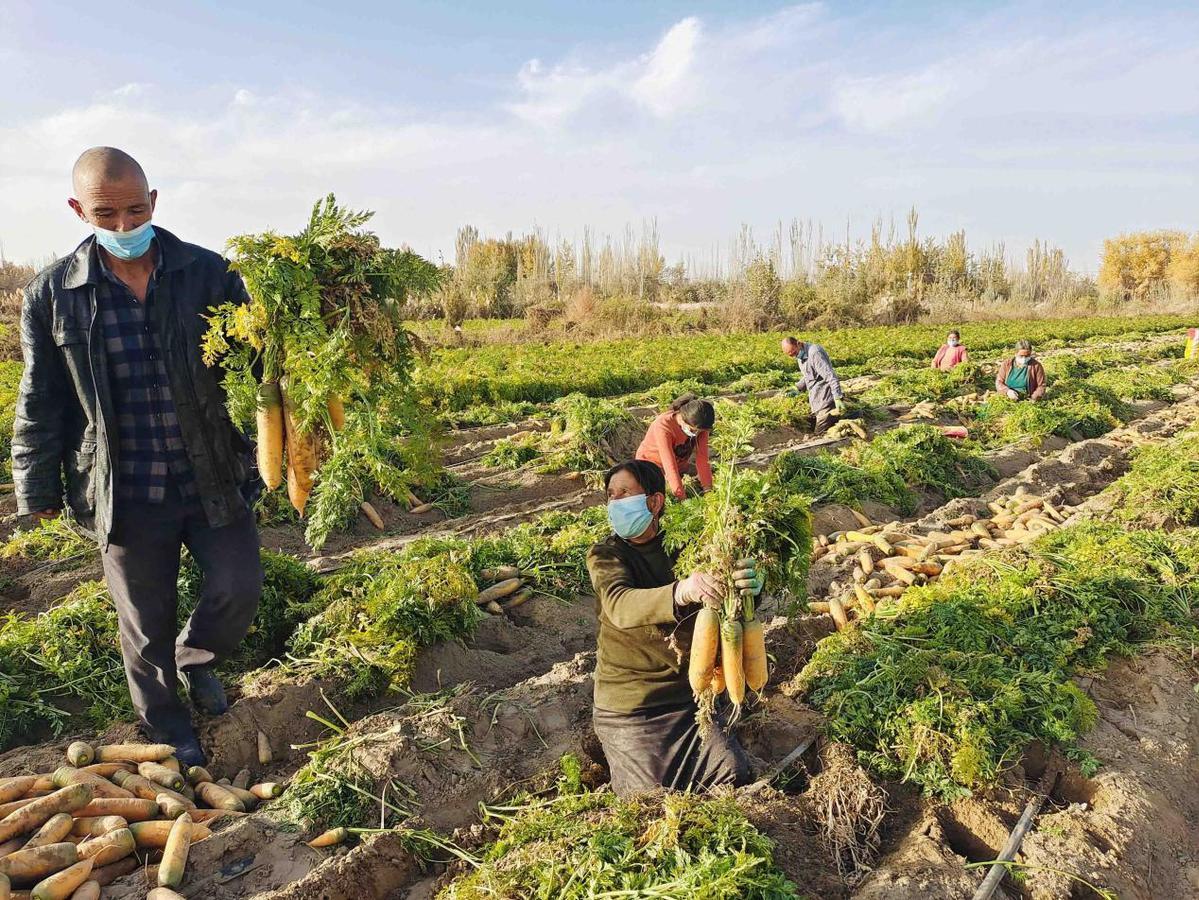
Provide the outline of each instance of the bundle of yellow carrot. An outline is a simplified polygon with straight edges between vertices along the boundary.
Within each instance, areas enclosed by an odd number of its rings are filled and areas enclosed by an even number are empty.
[[[204,338],[204,359],[208,365],[221,367],[231,415],[239,425],[257,424],[259,471],[271,491],[286,481],[290,503],[308,522],[309,542],[318,547],[333,529],[342,527],[362,511],[377,528],[384,523],[365,499],[372,486],[402,503],[409,480],[398,471],[429,454],[432,444],[411,391],[416,339],[403,327],[403,305],[407,297],[433,289],[442,277],[438,268],[411,251],[384,249],[377,236],[363,227],[372,214],[342,209],[331,195],[315,205],[306,227],[294,236],[269,232],[230,239],[231,267],[240,275],[248,296],[232,298],[212,311]],[[342,398],[352,398],[359,413],[347,420]]]
[[[215,823],[250,811],[260,802],[280,795],[283,786],[269,782],[251,784],[249,770],[242,770],[231,780],[215,781],[205,768],[193,767],[184,772],[174,757],[174,747],[161,744],[123,744],[94,747],[79,741],[66,748],[67,764],[49,773],[0,778],[0,898],[7,897],[12,887],[29,888],[33,900],[98,899],[103,886],[143,868],[157,888],[149,896],[167,900],[183,882],[190,845],[208,838]]]

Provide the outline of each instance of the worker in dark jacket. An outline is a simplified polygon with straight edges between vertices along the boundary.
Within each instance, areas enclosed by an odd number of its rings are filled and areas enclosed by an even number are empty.
[[[820,345],[798,340],[792,336],[782,339],[781,350],[796,361],[802,375],[795,388],[787,393],[791,396],[797,396],[806,389],[813,418],[812,426],[814,434],[823,434],[830,427],[832,417],[844,415],[844,399],[839,379],[825,350]]]
[[[743,750],[717,721],[708,737],[700,739],[696,706],[688,680],[687,662],[694,617],[701,603],[718,609],[724,596],[722,587],[715,577],[698,571],[679,581],[674,574],[675,556],[664,549],[660,518],[665,505],[666,484],[662,471],[650,461],[634,460],[617,465],[605,475],[609,519],[614,533],[589,551],[587,563],[597,600],[599,627],[594,689],[593,725],[608,762],[613,790],[623,796],[660,787],[681,790],[704,790],[720,785],[747,784],[750,774]],[[763,587],[752,560],[741,560],[732,576],[737,589],[756,595]]]
[[[221,303],[248,299],[242,282],[218,254],[184,242],[151,222],[157,197],[135,159],[114,148],[92,148],[74,166],[71,208],[94,232],[73,253],[40,272],[25,289],[21,315],[21,339],[25,366],[19,390],[12,443],[14,481],[19,513],[41,519],[57,516],[64,505],[99,542],[106,581],[118,613],[122,654],[132,700],[147,738],[175,745],[180,763],[201,764],[205,759],[177,688],[182,680],[195,707],[216,715],[227,710],[226,694],[211,667],[238,646],[255,616],[263,581],[256,524],[250,506],[253,481],[252,446],[230,421],[218,372],[203,365],[200,346],[208,315]],[[180,634],[176,634],[177,577],[183,545],[204,574],[199,602]]]

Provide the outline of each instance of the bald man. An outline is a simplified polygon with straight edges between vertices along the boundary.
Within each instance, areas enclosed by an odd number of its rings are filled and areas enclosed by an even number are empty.
[[[175,745],[180,762],[195,766],[205,761],[189,712],[179,696],[180,680],[197,710],[219,716],[228,704],[213,666],[241,643],[255,614],[263,585],[258,535],[251,507],[257,481],[250,442],[230,423],[219,373],[202,364],[200,344],[208,315],[222,302],[247,300],[243,283],[218,254],[185,242],[152,223],[157,199],[139,163],[121,150],[101,146],[82,153],[74,168],[70,208],[92,232],[73,252],[39,273],[24,290],[21,336],[25,367],[19,391],[12,445],[14,482],[19,514],[41,519],[58,515],[64,506],[99,542],[106,582],[118,612],[122,655],[133,704],[148,739]],[[178,632],[176,583],[183,546],[203,572],[204,582],[196,608]]]

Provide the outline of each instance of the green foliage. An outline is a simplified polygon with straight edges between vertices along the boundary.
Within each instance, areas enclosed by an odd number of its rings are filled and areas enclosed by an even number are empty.
[[[770,466],[772,476],[792,491],[808,496],[812,504],[836,503],[860,509],[861,501],[872,501],[882,503],[906,515],[914,511],[916,504],[915,496],[896,472],[889,468],[866,468],[852,464],[842,455],[823,451],[813,454],[804,454],[794,451],[787,451],[775,457]]]
[[[17,397],[23,366],[20,360],[0,360],[0,478],[7,481],[12,479],[11,458],[11,448]]]
[[[843,451],[846,461],[897,485],[901,481],[911,487],[922,487],[939,491],[946,499],[972,495],[979,484],[993,476],[994,472],[974,445],[945,437],[937,427],[926,425],[912,425],[894,429],[879,435],[870,442],[859,442]]]
[[[1116,514],[1123,521],[1154,526],[1184,526],[1199,525],[1199,431],[1191,430],[1167,442],[1138,449],[1128,472],[1108,488],[1120,499]]]
[[[573,392],[602,398],[651,389],[665,381],[695,381],[707,386],[730,384],[750,374],[765,373],[780,379],[779,387],[797,379],[794,361],[779,353],[779,333],[755,333],[728,335],[701,334],[579,343],[570,341],[514,346],[508,344],[436,351],[431,362],[416,374],[420,391],[441,411],[463,410],[474,405],[507,402],[543,403]],[[1128,336],[1132,330],[1154,333],[1176,330],[1190,324],[1183,316],[1151,316],[1134,318],[1089,317],[1069,320],[983,323],[971,325],[963,336],[975,359],[1007,351],[1017,337],[1026,337],[1040,347],[1052,341],[1075,342],[1094,336]],[[853,366],[877,365],[881,356],[929,361],[945,336],[940,325],[906,325],[805,332],[805,337],[824,346],[839,372],[848,374]]]
[[[98,727],[132,714],[117,638],[117,614],[101,581],[84,582],[56,606],[33,618],[11,612],[0,621],[0,747],[7,746],[16,739],[27,740],[42,726],[57,735],[66,727],[72,713],[79,712],[88,723]]]
[[[389,685],[400,689],[408,684],[418,649],[433,643],[464,637],[472,632],[481,615],[475,603],[479,590],[470,572],[453,551],[426,553],[411,548],[397,555],[372,550],[356,555],[353,565],[329,579],[309,606],[321,612],[300,625],[290,640],[292,663],[313,674],[338,676],[350,698],[371,694]]]
[[[1130,410],[1118,397],[1101,386],[1082,381],[1064,379],[1052,385],[1044,398],[1039,401],[1013,401],[998,395],[979,404],[968,413],[979,427],[979,439],[989,446],[999,446],[1027,440],[1036,443],[1051,435],[1076,440],[1101,436],[1116,427],[1129,416]]]
[[[62,560],[89,555],[96,550],[96,543],[85,536],[63,515],[52,519],[42,521],[27,530],[18,527],[0,549],[0,559]]]
[[[1075,671],[1100,667],[1111,653],[1129,653],[1136,643],[1172,633],[1196,638],[1192,615],[1199,598],[1199,532],[1128,532],[1114,526],[1075,526],[1060,531],[1030,547],[999,558],[984,558],[926,587],[909,590],[896,614],[875,614],[854,628],[822,640],[796,684],[827,717],[830,737],[855,745],[863,763],[885,778],[912,780],[930,794],[946,800],[994,782],[1002,771],[1017,762],[1026,745],[1034,740],[1061,745],[1089,771],[1097,762],[1076,748],[1077,738],[1095,723],[1095,706],[1069,679]]]
[[[726,417],[713,445],[720,462],[711,491],[678,503],[668,504],[663,520],[667,550],[678,551],[676,570],[682,577],[701,570],[727,582],[730,602],[734,606],[737,598],[730,578],[738,558],[754,557],[765,577],[766,588],[787,598],[806,598],[806,581],[811,552],[812,533],[808,500],[768,473],[735,467],[731,462],[744,452],[749,430],[747,416]],[[736,615],[741,611],[726,607],[726,615]]]
[[[928,367],[905,370],[886,375],[857,396],[861,401],[877,404],[914,404],[921,401],[942,401],[969,393],[985,390],[994,384],[994,377],[984,372],[981,366],[973,361],[958,365],[948,372]]]
[[[1125,368],[1113,368],[1095,373],[1088,378],[1089,384],[1109,392],[1122,400],[1154,400],[1171,402],[1174,398],[1171,388],[1183,380],[1183,375],[1175,369],[1152,365],[1144,365]]]
[[[477,869],[455,879],[438,894],[439,900],[479,900],[497,897],[521,897],[542,900],[566,900],[617,896],[720,900],[798,900],[798,890],[773,863],[773,843],[750,824],[732,798],[704,799],[692,794],[671,794],[620,800],[610,793],[585,793],[564,776],[559,794],[548,799],[531,796],[518,797],[493,843],[487,848]]]
[[[517,469],[529,462],[540,457],[542,453],[538,445],[537,434],[528,433],[509,438],[505,438],[496,442],[481,459],[482,464],[487,467],[505,469]]]
[[[0,620],[0,748],[16,738],[27,738],[37,727],[47,727],[57,735],[77,716],[97,728],[133,715],[119,651],[117,616],[111,598],[101,581],[85,582],[52,608],[34,617],[13,613]],[[285,638],[302,618],[317,578],[302,562],[290,556],[264,551],[262,555],[265,577],[263,596],[250,632],[233,656],[221,666],[229,675],[262,666],[282,650]],[[184,561],[179,577],[179,626],[183,625],[198,599],[200,575],[191,559]]]
[[[641,429],[641,424],[622,406],[613,402],[589,397],[579,394],[570,394],[555,402],[550,431],[539,440],[545,460],[541,468],[546,471],[598,471],[606,469],[619,459],[625,458],[627,450],[622,445],[630,443]]]

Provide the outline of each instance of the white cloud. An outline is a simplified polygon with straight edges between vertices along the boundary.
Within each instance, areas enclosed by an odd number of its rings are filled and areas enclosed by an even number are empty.
[[[605,66],[589,67],[579,63],[567,62],[548,68],[537,58],[529,60],[520,70],[517,81],[522,98],[508,106],[516,115],[529,122],[546,127],[562,124],[574,114],[596,104],[624,102],[658,117],[668,117],[689,103],[689,82],[698,48],[702,40],[702,27],[698,18],[688,17],[672,26],[651,51],[631,59],[618,60]]]
[[[881,132],[890,130],[899,125],[909,126],[922,124],[929,116],[941,109],[960,87],[948,67],[934,65],[918,73],[900,76],[877,76],[843,79],[834,87],[831,99],[832,109],[850,128],[868,132]]]
[[[392,243],[406,241],[425,253],[452,252],[454,230],[467,221],[500,234],[541,223],[570,237],[589,224],[602,234],[656,216],[670,255],[713,247],[747,221],[766,228],[782,217],[812,218],[839,234],[867,229],[871,220],[919,206],[925,234],[970,226],[972,243],[1006,239],[1012,252],[1032,227],[1086,264],[1104,235],[1143,225],[1191,223],[1199,200],[1198,93],[1179,87],[1199,83],[1199,52],[1179,22],[1150,15],[1133,22],[1096,22],[1085,16],[1026,25],[1020,12],[1001,11],[971,30],[949,25],[940,33],[920,22],[874,30],[870,18],[848,18],[817,2],[729,23],[686,17],[621,55],[582,45],[566,55],[541,53],[515,72],[500,101],[485,109],[439,100],[439,112],[418,112],[329,95],[313,85],[227,84],[195,88],[141,83],[100,89],[88,102],[0,115],[0,198],[21,216],[20,228],[0,225],[5,253],[20,260],[67,249],[81,232],[65,205],[71,164],[82,148],[100,143],[121,146],[137,155],[161,191],[160,224],[217,248],[231,233],[299,225],[313,200],[333,189],[350,206],[376,208],[379,233]]]

